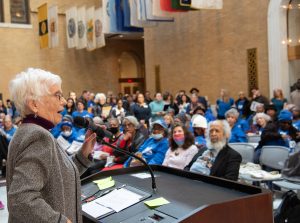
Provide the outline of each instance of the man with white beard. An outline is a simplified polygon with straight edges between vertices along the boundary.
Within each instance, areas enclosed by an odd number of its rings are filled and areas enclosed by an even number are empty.
[[[242,158],[240,154],[228,146],[228,141],[230,137],[230,128],[228,123],[224,120],[217,120],[209,123],[206,140],[207,140],[207,149],[196,154],[192,161],[193,163],[191,164],[190,171],[199,173],[223,178],[236,181],[238,179],[239,169]]]

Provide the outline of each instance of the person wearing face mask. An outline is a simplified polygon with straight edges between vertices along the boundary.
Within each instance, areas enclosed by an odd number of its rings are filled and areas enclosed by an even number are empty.
[[[192,125],[195,138],[195,145],[200,149],[206,146],[205,133],[206,128],[207,130],[207,122],[206,118],[201,115],[194,115],[193,118]]]
[[[65,139],[71,144],[73,141],[74,140],[75,140],[77,136],[76,132],[73,128],[73,127],[72,123],[67,121],[63,121],[61,124],[61,129],[60,136],[61,136]]]
[[[161,165],[165,157],[166,152],[168,149],[169,145],[167,137],[168,133],[168,127],[164,120],[160,119],[159,119],[152,123],[151,128],[151,134],[149,138],[140,146],[138,152],[136,152],[136,155],[139,156],[145,160],[148,164],[157,165]],[[124,167],[134,166],[138,166],[143,164],[138,160],[134,159],[130,157],[124,164]]]
[[[165,158],[162,165],[175,168],[182,169],[189,164],[192,159],[198,151],[198,149],[194,144],[194,136],[188,131],[186,127],[181,124],[177,123],[176,123],[172,129],[171,134],[169,141],[170,146],[165,156]]]

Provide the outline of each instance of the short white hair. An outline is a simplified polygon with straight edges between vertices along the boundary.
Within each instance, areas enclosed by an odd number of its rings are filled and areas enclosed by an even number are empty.
[[[207,140],[211,141],[210,140],[210,136],[209,133],[212,125],[218,125],[222,126],[223,130],[223,134],[226,138],[227,143],[231,135],[231,129],[229,123],[225,120],[215,120],[210,122],[209,121],[208,127],[206,132],[206,136]]]
[[[123,125],[125,121],[127,121],[134,125],[135,129],[138,129],[139,127],[139,123],[137,119],[135,118],[137,117],[131,116],[126,116],[125,118],[124,116]]]
[[[267,122],[271,120],[271,117],[268,115],[264,113],[255,113],[257,114],[253,117],[253,121],[256,125],[256,119],[258,118],[262,118]]]
[[[106,102],[106,95],[103,93],[97,93],[95,96],[95,100],[99,101],[102,97]]]
[[[50,90],[49,90],[52,86],[57,85],[61,86],[61,82],[62,82],[61,78],[57,75],[47,71],[40,69],[32,68],[28,68],[27,70],[17,74],[15,78],[9,82],[9,88],[10,96],[21,116],[23,117],[28,114],[28,110],[27,103],[30,100],[34,100],[38,101],[44,96],[50,94]]]
[[[229,109],[225,114],[226,119],[228,116],[233,116],[237,119],[239,116],[239,112],[234,108]]]

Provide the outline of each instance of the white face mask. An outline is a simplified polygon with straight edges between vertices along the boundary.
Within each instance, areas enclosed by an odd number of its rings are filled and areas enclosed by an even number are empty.
[[[155,139],[155,140],[159,140],[159,139],[163,138],[163,134],[151,134],[151,137]]]
[[[63,136],[68,137],[72,134],[72,131],[63,131],[62,134]]]

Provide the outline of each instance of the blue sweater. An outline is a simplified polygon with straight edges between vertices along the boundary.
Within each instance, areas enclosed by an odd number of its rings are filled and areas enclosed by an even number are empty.
[[[156,165],[160,165],[162,164],[165,157],[165,155],[169,147],[168,139],[166,138],[164,138],[158,141],[151,137],[150,137],[140,146],[138,152],[142,153],[142,156],[150,166],[151,164]],[[124,164],[124,167],[129,167],[132,159],[130,156],[129,160],[128,158]]]
[[[247,138],[245,134],[241,128],[238,123],[236,123],[231,130],[231,136],[229,140],[229,143],[240,142],[247,142]]]

